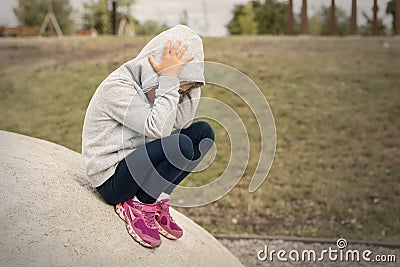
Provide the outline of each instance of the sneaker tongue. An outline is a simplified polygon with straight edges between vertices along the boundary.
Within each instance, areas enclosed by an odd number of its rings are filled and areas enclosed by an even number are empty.
[[[154,204],[145,204],[147,205],[143,205],[143,218],[146,225],[150,228],[152,228],[156,229],[157,228],[156,226],[155,219],[156,205]]]

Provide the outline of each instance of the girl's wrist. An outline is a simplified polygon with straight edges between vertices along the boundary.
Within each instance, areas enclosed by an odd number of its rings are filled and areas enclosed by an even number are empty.
[[[178,97],[179,97],[179,92],[178,94],[179,86],[179,79],[175,77],[165,76],[160,76],[159,79],[159,85],[157,89],[156,90],[156,96],[161,95],[162,95],[165,93],[167,93],[175,95]]]
[[[179,74],[175,71],[171,69],[167,69],[167,70],[162,71],[158,74],[161,76],[164,76],[177,78]]]

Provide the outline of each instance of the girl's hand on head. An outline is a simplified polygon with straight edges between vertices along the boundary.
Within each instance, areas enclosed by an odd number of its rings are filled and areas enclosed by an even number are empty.
[[[166,45],[164,49],[164,53],[161,62],[156,61],[152,55],[148,57],[149,61],[153,68],[158,74],[163,76],[178,77],[181,70],[184,65],[194,59],[193,55],[185,59],[181,59],[183,55],[189,46],[185,45],[178,52],[178,49],[182,42],[181,40],[177,41],[174,45],[170,51],[170,48],[173,41],[169,40]]]

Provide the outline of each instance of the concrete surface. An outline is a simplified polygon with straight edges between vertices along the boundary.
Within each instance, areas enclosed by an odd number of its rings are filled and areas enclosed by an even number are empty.
[[[101,200],[94,190],[89,187],[83,176],[83,168],[80,154],[50,142],[13,133],[0,131],[0,250],[0,266],[139,266],[210,266],[241,266],[240,262],[223,246],[207,232],[188,218],[173,209],[172,215],[185,231],[181,240],[173,241],[163,238],[161,246],[154,250],[144,248],[131,239],[126,230],[124,222],[116,215],[112,207]]]

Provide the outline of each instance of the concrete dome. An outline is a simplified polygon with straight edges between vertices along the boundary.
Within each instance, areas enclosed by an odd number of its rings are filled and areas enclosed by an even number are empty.
[[[85,180],[80,154],[50,142],[0,130],[0,174],[1,178],[0,197],[0,261],[2,266],[132,266],[213,266],[241,266],[239,261],[211,235],[188,218],[173,209],[172,214],[185,231],[184,236],[179,240],[173,241],[163,238],[161,246],[153,250],[144,248],[135,242],[126,231],[124,222],[116,215],[112,207],[103,202]]]

